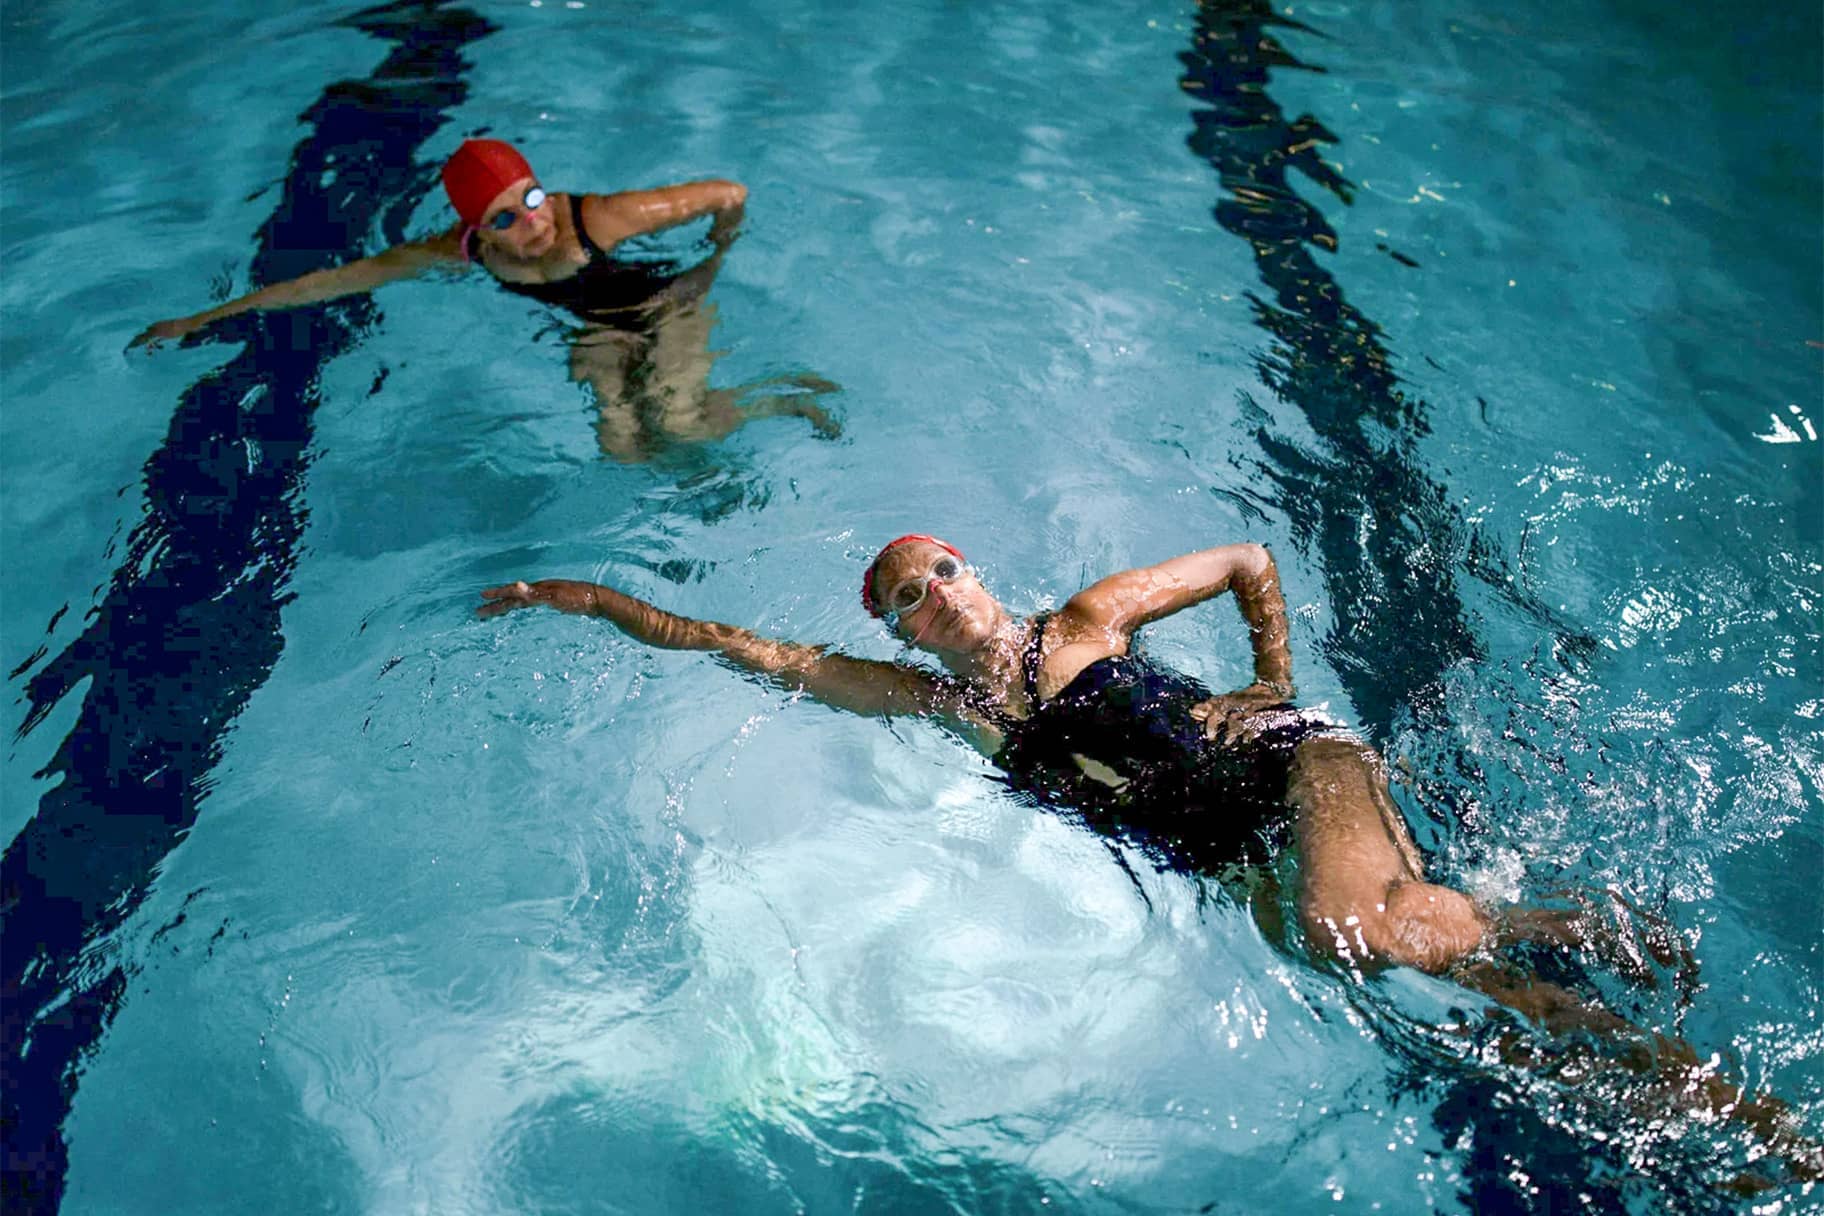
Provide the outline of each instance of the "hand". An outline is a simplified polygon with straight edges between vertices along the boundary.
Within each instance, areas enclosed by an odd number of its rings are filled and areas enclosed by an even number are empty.
[[[744,216],[744,206],[738,203],[731,207],[717,212],[713,223],[707,236],[712,245],[719,251],[726,251],[738,235]]]
[[[485,602],[477,608],[477,615],[484,619],[495,617],[519,608],[534,606],[542,602],[533,586],[523,581],[483,589],[480,594]]]
[[[1286,704],[1292,694],[1284,686],[1257,681],[1247,687],[1213,697],[1192,707],[1190,713],[1193,719],[1203,723],[1206,737],[1223,745],[1231,745],[1248,737],[1247,720],[1259,711]]]
[[[149,351],[155,349],[165,341],[181,339],[201,327],[193,318],[184,317],[160,321],[143,330],[129,342],[128,349],[144,345]]]

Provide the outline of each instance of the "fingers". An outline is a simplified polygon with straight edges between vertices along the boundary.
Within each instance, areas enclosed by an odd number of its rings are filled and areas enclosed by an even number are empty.
[[[1241,741],[1245,733],[1246,711],[1240,708],[1230,708],[1222,716],[1217,733],[1214,737],[1220,745],[1229,746]]]
[[[1206,738],[1219,744],[1227,745],[1235,737],[1234,729],[1238,721],[1236,710],[1213,711],[1202,720]]]
[[[196,326],[174,321],[160,321],[144,329],[128,343],[128,349],[142,346],[149,351],[157,349],[168,341],[186,339]]]
[[[1215,697],[1192,706],[1189,712],[1193,720],[1202,723],[1206,739],[1226,744],[1231,733],[1231,727],[1241,710],[1233,705],[1224,697]]]
[[[529,606],[534,602],[530,586],[522,580],[484,589],[479,593],[485,602],[477,607],[477,616],[483,619],[495,617],[522,607]]]

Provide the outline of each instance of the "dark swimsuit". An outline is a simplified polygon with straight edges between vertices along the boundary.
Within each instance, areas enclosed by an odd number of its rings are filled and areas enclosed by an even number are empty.
[[[1213,871],[1233,862],[1264,862],[1282,841],[1290,764],[1297,743],[1316,734],[1340,734],[1339,725],[1323,715],[1286,705],[1258,711],[1274,720],[1242,742],[1224,744],[1211,740],[1189,710],[1213,694],[1197,681],[1132,654],[1100,659],[1087,666],[1058,694],[1041,703],[1036,687],[1047,615],[1040,615],[1023,658],[1023,678],[1032,713],[1026,720],[1002,720],[1006,740],[995,758],[1013,786],[1050,803],[1066,803],[1098,829],[1133,839],[1167,865]]]
[[[597,245],[589,235],[582,217],[582,195],[569,195],[574,231],[589,260],[572,276],[548,282],[515,282],[496,278],[506,290],[570,312],[589,322],[632,331],[643,330],[665,290],[673,285],[685,268],[671,260],[640,262],[615,257]],[[471,233],[468,253],[472,260],[480,260],[475,234]]]

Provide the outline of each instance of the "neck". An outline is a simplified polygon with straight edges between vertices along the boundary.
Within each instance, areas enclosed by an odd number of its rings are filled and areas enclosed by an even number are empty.
[[[994,606],[994,626],[989,638],[980,648],[966,653],[941,655],[944,665],[957,674],[974,683],[998,690],[1011,683],[1018,683],[1024,648],[1031,629],[1031,621],[1010,616],[998,602]]]

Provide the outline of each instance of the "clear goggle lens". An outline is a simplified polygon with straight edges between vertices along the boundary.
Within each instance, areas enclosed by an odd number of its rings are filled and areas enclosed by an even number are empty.
[[[531,186],[522,199],[522,209],[509,208],[501,211],[487,225],[498,231],[508,230],[516,223],[521,213],[529,214],[543,205],[547,197],[546,193],[540,186]]]
[[[923,577],[907,580],[897,585],[887,597],[885,607],[896,623],[898,618],[915,611],[923,604],[932,579],[947,585],[953,583],[965,574],[969,568],[958,558],[947,554],[938,558]]]

